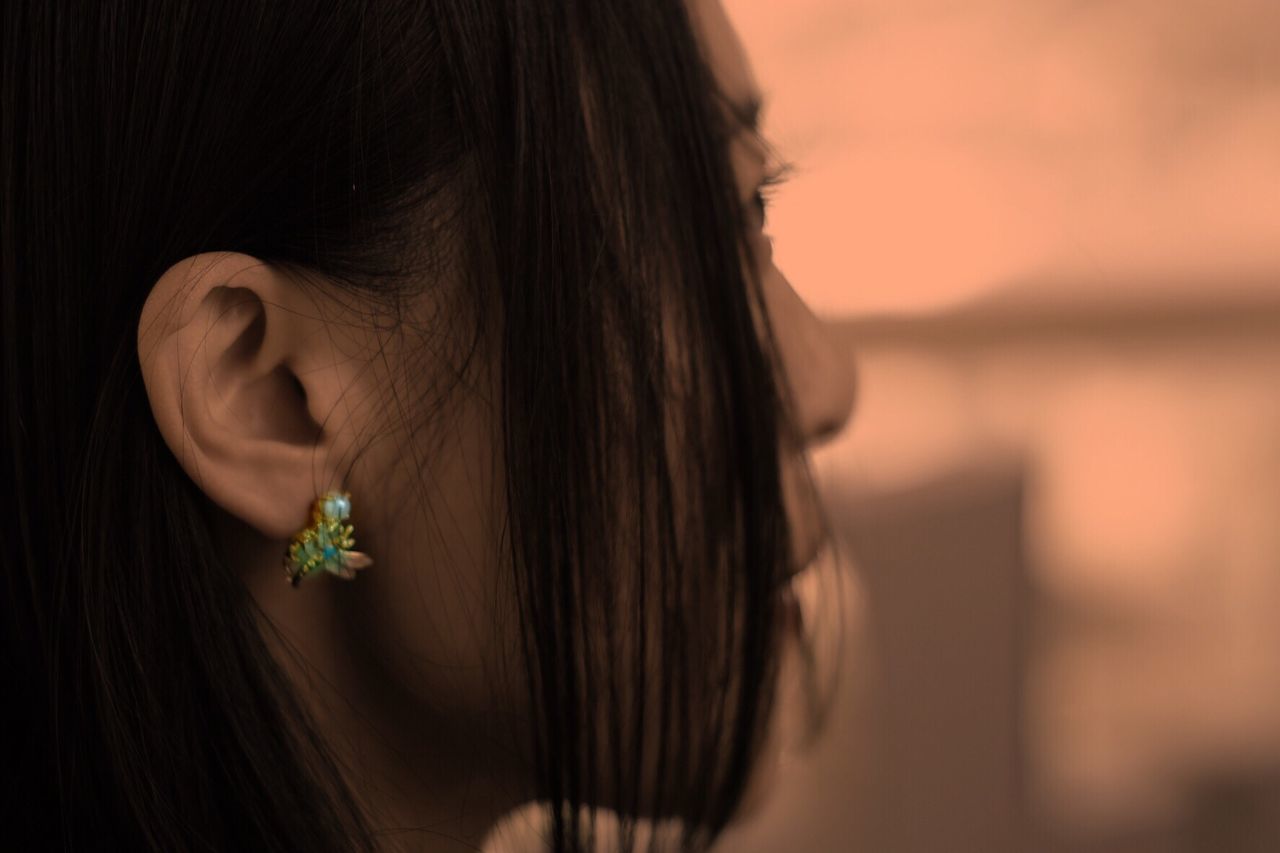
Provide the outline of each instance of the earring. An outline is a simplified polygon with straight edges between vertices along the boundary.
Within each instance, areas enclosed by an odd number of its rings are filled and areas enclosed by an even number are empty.
[[[295,535],[284,557],[284,565],[291,584],[296,587],[305,578],[324,571],[346,580],[354,579],[356,572],[373,564],[370,556],[354,550],[353,525],[344,523],[349,516],[351,508],[350,495],[345,492],[331,491],[315,500],[312,511],[312,524]]]

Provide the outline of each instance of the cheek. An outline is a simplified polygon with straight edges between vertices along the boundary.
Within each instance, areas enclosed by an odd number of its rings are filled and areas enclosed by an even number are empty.
[[[769,232],[763,231],[752,237],[758,264],[766,276],[779,274],[774,265],[773,238]]]
[[[492,412],[468,391],[459,391],[459,396],[433,417],[430,426],[413,430],[403,429],[377,442],[360,461],[364,492],[376,503],[374,522],[360,542],[375,560],[375,567],[359,577],[358,626],[371,658],[394,687],[433,712],[466,714],[509,707],[516,693],[497,675],[511,671],[516,647],[514,606],[508,588],[502,533],[506,510],[503,502],[501,444]]]

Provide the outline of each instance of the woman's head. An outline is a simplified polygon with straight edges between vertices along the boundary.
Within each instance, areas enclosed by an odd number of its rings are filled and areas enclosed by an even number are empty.
[[[686,818],[695,843],[726,821],[745,786],[767,724],[778,649],[779,590],[817,535],[801,452],[847,416],[847,386],[813,361],[830,357],[808,334],[811,319],[772,264],[753,194],[770,166],[743,112],[755,92],[746,63],[718,4],[438,0],[422,3],[136,3],[78,13],[17,3],[6,9],[2,103],[4,335],[6,515],[14,523],[6,651],[25,678],[29,742],[10,744],[34,802],[57,802],[73,845],[85,826],[151,846],[326,846],[376,827],[438,817],[465,785],[499,805],[532,799]],[[357,543],[376,563],[354,583],[287,584],[279,558],[316,495],[335,486],[351,491]],[[576,845],[577,821],[562,820],[555,842]]]

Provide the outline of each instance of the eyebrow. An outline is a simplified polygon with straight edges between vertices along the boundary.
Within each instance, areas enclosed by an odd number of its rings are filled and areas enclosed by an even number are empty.
[[[748,133],[754,135],[760,135],[760,121],[764,106],[763,98],[760,94],[752,92],[743,100],[726,98],[729,109],[735,119],[740,125],[739,133]]]

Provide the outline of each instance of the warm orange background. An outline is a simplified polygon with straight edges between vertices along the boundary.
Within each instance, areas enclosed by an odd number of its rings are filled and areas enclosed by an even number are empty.
[[[840,709],[821,749],[788,765],[788,785],[765,813],[726,842],[731,850],[1022,851],[1256,851],[1280,849],[1280,4],[1273,0],[726,0],[769,99],[765,128],[800,172],[776,198],[772,216],[777,256],[798,291],[833,321],[861,376],[860,408],[848,433],[817,459],[835,519],[856,553],[858,625],[849,634]]]
[[[1280,6],[1272,0],[791,0],[726,0],[771,102],[769,129],[803,174],[779,201],[774,227],[783,263],[813,305],[837,314],[928,310],[997,292],[1102,298],[1142,286],[1148,299],[1211,276],[1215,290],[1249,290],[1254,278],[1280,268],[1280,48]]]

